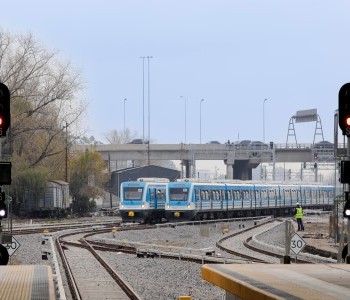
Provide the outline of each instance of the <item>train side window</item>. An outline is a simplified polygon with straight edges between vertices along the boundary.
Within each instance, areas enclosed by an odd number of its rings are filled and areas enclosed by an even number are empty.
[[[257,190],[255,193],[255,196],[257,200],[261,199],[261,195],[262,191],[260,190],[261,191]]]
[[[196,189],[195,192],[195,200],[200,200],[200,193],[201,195],[200,190]]]
[[[219,189],[217,192],[217,200],[218,200],[222,199],[221,192]]]
[[[227,196],[228,200],[232,200],[231,195],[231,191],[227,191]]]

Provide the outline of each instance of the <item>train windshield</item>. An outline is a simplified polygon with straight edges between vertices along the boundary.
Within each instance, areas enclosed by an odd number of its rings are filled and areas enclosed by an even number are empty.
[[[170,200],[177,201],[187,201],[188,197],[188,189],[186,188],[170,188],[169,191]]]
[[[142,200],[143,188],[139,187],[125,187],[124,190],[124,200]]]

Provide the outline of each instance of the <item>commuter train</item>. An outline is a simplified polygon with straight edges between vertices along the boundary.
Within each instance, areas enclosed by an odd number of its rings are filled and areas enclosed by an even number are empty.
[[[180,180],[176,182],[169,182],[167,186],[165,213],[165,218],[169,221],[176,221],[197,220],[238,217],[248,216],[271,215],[279,216],[288,215],[292,216],[296,203],[300,203],[303,208],[310,208],[329,210],[332,208],[335,192],[334,186],[314,184],[275,182],[234,181],[220,182],[204,182],[189,180]]]
[[[136,181],[122,182],[120,190],[120,202],[119,211],[123,222],[136,222],[147,223],[160,222],[165,216],[165,202],[166,188],[169,180],[165,178],[140,178]]]

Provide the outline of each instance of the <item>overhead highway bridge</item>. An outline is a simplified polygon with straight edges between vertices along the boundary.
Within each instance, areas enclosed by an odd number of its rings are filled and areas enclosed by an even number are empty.
[[[296,145],[276,144],[270,143],[264,150],[258,147],[252,148],[235,144],[182,144],[108,144],[86,145],[74,145],[72,151],[84,151],[87,149],[93,149],[101,154],[102,158],[110,165],[112,161],[143,160],[143,161],[166,160],[180,160],[185,168],[185,177],[195,177],[196,171],[196,161],[201,160],[222,160],[226,165],[226,178],[247,180],[252,179],[252,169],[257,167],[261,163],[279,163],[284,162],[288,163],[319,162],[334,162],[334,151],[332,148],[322,149],[316,148],[311,144],[300,144]],[[337,149],[339,152],[345,149]]]

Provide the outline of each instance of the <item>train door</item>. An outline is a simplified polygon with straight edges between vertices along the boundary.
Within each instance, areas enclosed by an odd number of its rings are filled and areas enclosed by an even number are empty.
[[[157,197],[157,193],[156,191],[157,189],[153,187],[149,187],[148,190],[150,206],[151,209],[157,209],[157,203],[158,205]]]
[[[148,189],[149,198],[150,208],[153,209],[163,209],[165,206],[165,196],[166,190],[165,192],[165,187],[154,186],[150,186]]]
[[[199,188],[195,188],[194,191],[194,197],[195,209],[197,210],[199,205],[198,205],[200,202],[200,197],[201,193]]]

